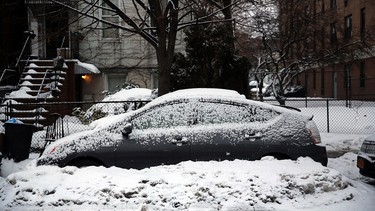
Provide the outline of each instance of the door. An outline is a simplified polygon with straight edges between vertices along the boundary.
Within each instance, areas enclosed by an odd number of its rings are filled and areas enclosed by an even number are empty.
[[[263,123],[272,118],[272,111],[269,115],[265,115],[265,110],[259,107],[245,104],[245,105],[221,102],[200,102],[195,105],[195,109],[197,113],[197,124],[192,126],[192,133],[194,138],[191,142],[191,160],[212,160],[255,159],[261,154],[261,149],[263,145],[263,140],[262,142],[264,128],[260,127]]]
[[[186,134],[188,127],[188,118],[185,114],[188,112],[189,108],[186,103],[176,103],[152,108],[133,118],[131,122],[133,127],[132,131],[129,135],[125,136],[123,142],[117,147],[116,154],[116,165],[119,166],[129,168],[141,168],[158,165],[176,164],[182,161],[189,160],[190,142]]]

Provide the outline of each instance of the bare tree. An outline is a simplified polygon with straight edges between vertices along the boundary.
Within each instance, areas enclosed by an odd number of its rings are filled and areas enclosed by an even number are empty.
[[[367,44],[372,41],[373,37],[372,33],[374,29],[370,29],[359,39],[353,39],[349,40],[345,39],[345,34],[344,23],[339,21],[332,23],[331,13],[321,11],[317,9],[316,1],[312,0],[303,1],[293,0],[267,0],[259,1],[255,0],[242,7],[244,12],[241,14],[246,17],[238,20],[237,24],[241,25],[244,29],[242,32],[246,31],[251,33],[250,39],[254,39],[261,40],[262,44],[256,53],[251,53],[254,58],[254,73],[259,83],[262,84],[262,77],[269,74],[273,79],[272,85],[275,97],[282,103],[282,99],[285,89],[293,83],[293,79],[307,70],[316,68],[338,62],[346,61],[371,52]]]
[[[122,1],[121,6],[115,4],[110,0],[102,0],[107,6],[100,5],[98,0],[83,0],[88,6],[81,10],[74,6],[63,3],[65,1],[49,0],[56,4],[61,5],[77,13],[81,17],[90,18],[94,21],[90,26],[95,26],[94,22],[96,23],[100,22],[108,26],[139,35],[155,49],[158,68],[159,83],[158,88],[159,95],[163,95],[171,90],[170,71],[175,52],[175,48],[177,36],[177,32],[193,24],[205,23],[206,18],[198,18],[193,20],[188,18],[193,12],[188,9],[189,1],[185,2],[177,0],[133,0],[128,2]],[[95,11],[99,9],[106,10],[120,17],[124,24],[109,21],[93,15],[92,11]]]

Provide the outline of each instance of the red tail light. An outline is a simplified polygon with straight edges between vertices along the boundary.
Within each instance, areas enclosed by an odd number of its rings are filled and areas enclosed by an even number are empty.
[[[320,134],[318,139],[316,138],[315,137],[310,129],[307,129],[310,135],[314,142],[314,144],[320,144],[321,143]]]
[[[321,143],[321,139],[319,131],[314,121],[309,121],[306,126],[306,128],[308,131],[315,144],[319,144]]]

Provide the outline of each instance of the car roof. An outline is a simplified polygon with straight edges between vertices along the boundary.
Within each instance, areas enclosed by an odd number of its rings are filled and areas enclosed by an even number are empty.
[[[303,114],[295,109],[294,111],[290,109],[272,105],[264,102],[256,101],[247,99],[244,95],[239,94],[237,91],[225,89],[215,88],[192,88],[188,89],[184,89],[175,91],[161,96],[155,99],[149,103],[143,108],[141,110],[157,105],[166,104],[172,102],[180,102],[193,99],[194,100],[204,100],[220,102],[231,102],[241,104],[250,104],[261,107],[275,110],[276,111],[284,113],[291,113],[299,115],[308,116],[310,119],[312,115],[308,114]]]
[[[212,98],[218,97],[216,98],[224,98],[222,97],[229,98],[234,98],[245,99],[247,98],[243,95],[239,94],[237,91],[225,89],[215,88],[193,88],[189,89],[184,89],[175,91],[164,95],[159,97],[160,100],[170,99],[177,98],[203,98],[207,97]]]
[[[278,112],[283,113],[288,113],[293,115],[304,116],[309,119],[311,119],[313,115],[303,113],[290,109],[272,105],[267,103],[246,99],[245,95],[242,95],[235,91],[231,90],[212,88],[194,88],[192,89],[187,89],[175,91],[171,93],[166,94],[155,99],[150,102],[143,107],[137,110],[126,113],[120,115],[125,117],[134,117],[153,107],[157,106],[156,107],[172,103],[200,100],[216,102],[226,102],[228,103],[248,105],[251,104],[255,106],[259,106],[266,109],[271,109]],[[111,119],[115,120],[116,118],[105,117],[101,119],[106,119],[107,123],[113,122],[109,120]],[[93,122],[92,125],[102,121],[100,119]]]

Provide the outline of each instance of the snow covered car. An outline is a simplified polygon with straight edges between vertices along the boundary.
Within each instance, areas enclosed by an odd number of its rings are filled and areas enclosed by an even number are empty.
[[[138,110],[123,114],[102,118],[92,123],[93,130],[71,135],[63,138],[49,145],[38,160],[38,165],[49,164],[61,166],[71,165],[78,166],[94,165],[115,166],[127,168],[141,168],[165,164],[174,164],[188,160],[198,161],[217,160],[232,160],[237,159],[256,160],[266,156],[273,156],[279,159],[296,159],[301,156],[309,157],[325,166],[327,162],[326,148],[320,145],[320,135],[311,115],[307,115],[300,112],[247,99],[243,96],[234,91],[219,89],[188,89],[174,92],[157,98]]]
[[[371,136],[367,137],[362,144],[360,151],[358,154],[357,161],[357,166],[359,169],[360,174],[361,174],[368,177],[375,178],[375,134]]]

